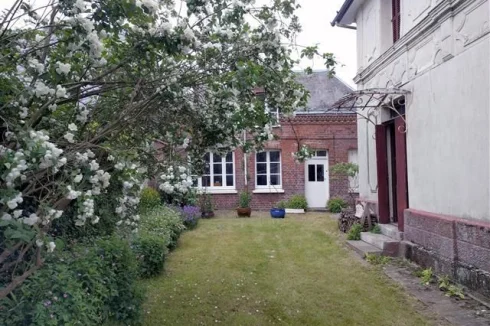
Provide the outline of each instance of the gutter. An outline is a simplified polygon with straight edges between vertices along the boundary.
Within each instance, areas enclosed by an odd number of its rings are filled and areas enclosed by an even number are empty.
[[[334,28],[335,26],[344,27],[352,29],[357,29],[353,26],[345,27],[349,25],[347,25],[339,24],[346,12],[347,12],[354,1],[355,0],[346,0],[339,11],[338,10],[337,14],[331,24]]]

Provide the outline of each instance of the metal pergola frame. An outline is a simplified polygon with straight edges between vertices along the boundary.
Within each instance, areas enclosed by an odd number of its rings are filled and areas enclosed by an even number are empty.
[[[393,111],[399,116],[403,116],[397,111],[395,102],[403,98],[411,92],[400,88],[372,88],[352,92],[342,97],[329,108],[326,112],[339,113],[348,112],[355,113],[374,124],[377,124],[367,116],[360,112],[369,109],[376,109],[384,107],[388,108]]]

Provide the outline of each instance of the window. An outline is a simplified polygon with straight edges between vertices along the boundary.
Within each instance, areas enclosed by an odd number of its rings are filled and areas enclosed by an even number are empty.
[[[198,187],[204,188],[235,189],[235,180],[234,153],[230,152],[223,156],[212,153],[207,153],[205,156],[205,162],[206,162],[203,175],[198,180]]]
[[[256,152],[256,188],[281,188],[281,156],[280,151],[266,151],[262,152]]]
[[[392,0],[392,18],[393,38],[393,43],[394,43],[400,39],[401,19],[401,9],[400,0]]]
[[[276,127],[280,126],[280,120],[279,109],[271,109],[266,102],[265,107],[266,113],[270,116],[272,123],[271,121],[271,126]]]

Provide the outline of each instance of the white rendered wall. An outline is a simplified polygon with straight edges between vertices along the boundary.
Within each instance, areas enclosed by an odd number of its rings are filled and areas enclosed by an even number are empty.
[[[490,221],[489,197],[490,168],[489,109],[490,77],[489,2],[482,0],[467,0],[453,11],[445,10],[443,6],[449,6],[449,1],[402,0],[402,39],[384,51],[371,58],[363,53],[377,53],[372,50],[385,47],[376,33],[370,33],[373,24],[366,22],[365,7],[361,7],[357,20],[359,43],[368,48],[358,48],[363,55],[359,65],[360,72],[356,79],[359,89],[373,88],[400,87],[413,92],[407,99],[407,154],[409,197],[409,207],[416,209],[466,218]],[[366,131],[366,122],[361,119],[358,123],[358,133],[360,198],[377,200],[376,170],[374,128]],[[371,0],[366,3],[375,7],[384,0]],[[382,11],[378,11],[378,17],[382,17]]]

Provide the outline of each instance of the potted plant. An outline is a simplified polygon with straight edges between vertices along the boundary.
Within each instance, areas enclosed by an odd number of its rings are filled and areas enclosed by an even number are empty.
[[[275,206],[278,206],[271,209],[270,212],[272,218],[284,218],[286,214],[286,209],[285,211],[286,203],[285,201],[281,201]]]
[[[207,193],[205,193],[200,196],[199,204],[201,212],[201,217],[204,218],[209,218],[214,217],[213,205],[212,202],[211,195]]]
[[[251,199],[251,194],[247,191],[243,191],[240,193],[239,200],[239,204],[237,208],[237,213],[238,217],[250,217],[251,213],[250,203]]]
[[[308,207],[307,201],[304,195],[294,195],[287,201],[286,206],[286,213],[300,214],[304,214]]]

